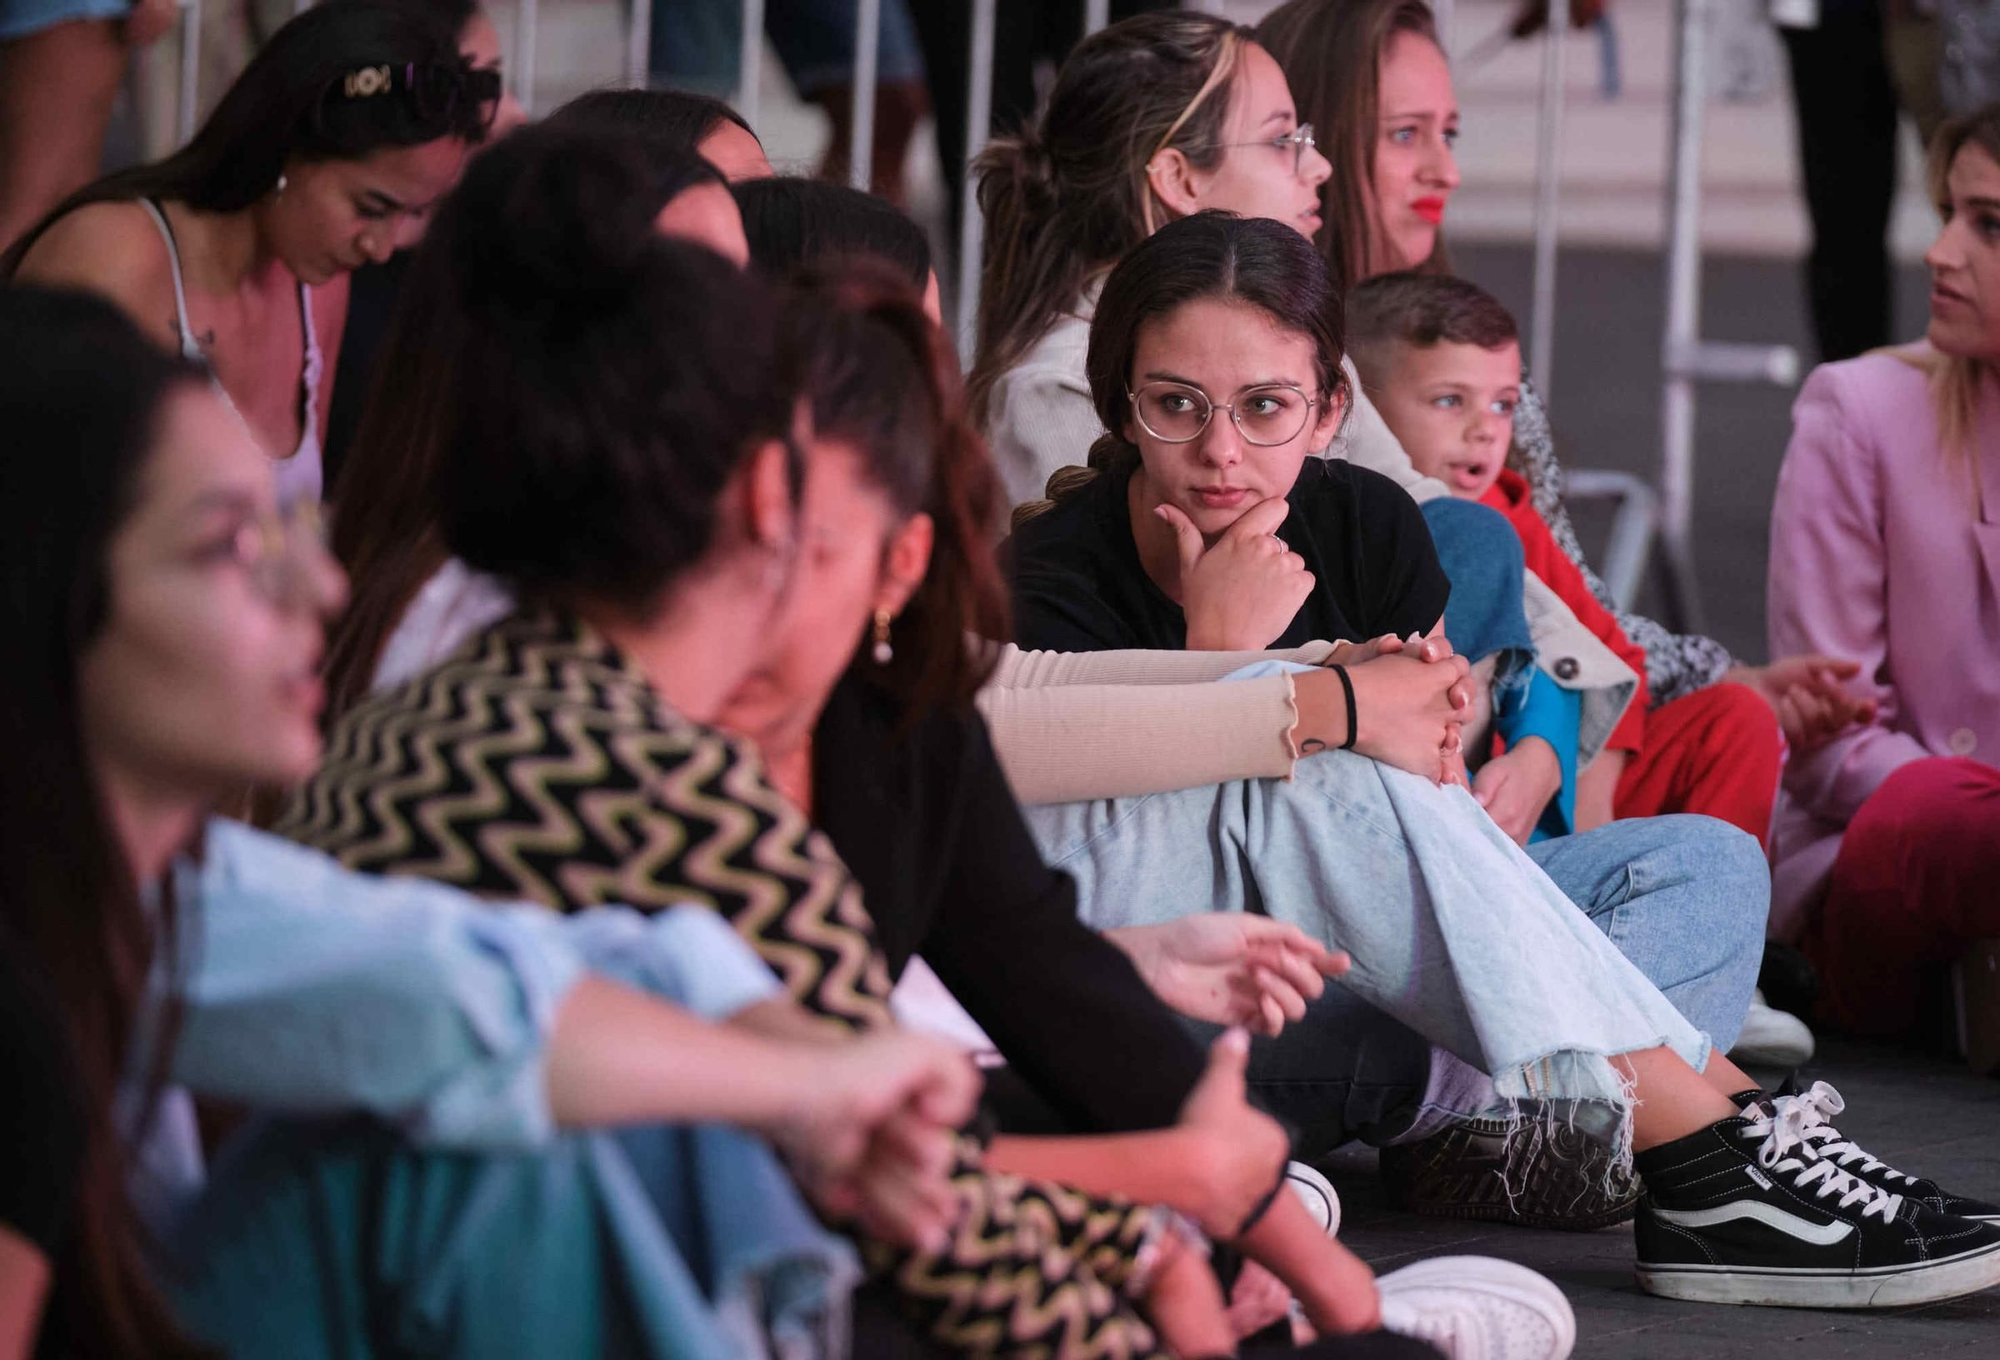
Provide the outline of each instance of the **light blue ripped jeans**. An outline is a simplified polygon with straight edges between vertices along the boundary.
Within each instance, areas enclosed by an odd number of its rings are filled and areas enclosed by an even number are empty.
[[[352,874],[325,856],[229,822],[210,822],[202,860],[177,866],[177,897],[190,923],[171,1076],[190,1090],[266,1113],[232,1140],[197,1199],[161,1228],[163,1280],[182,1326],[232,1355],[337,1360],[398,1356],[603,1360],[704,1360],[841,1355],[847,1346],[847,1295],[861,1272],[851,1247],[819,1224],[772,1150],[745,1131],[716,1124],[560,1131],[548,1103],[547,1049],[560,1003],[586,972],[619,980],[715,1021],[780,992],[767,967],[715,912],[691,907],[645,916],[617,907],[563,917],[535,907],[493,905],[438,883]]]
[[[1659,818],[1545,842],[1525,853],[1498,829],[1463,789],[1443,787],[1352,753],[1330,752],[1299,761],[1293,780],[1247,781],[1136,798],[1027,808],[1026,817],[1046,858],[1078,879],[1080,916],[1095,929],[1156,923],[1213,910],[1250,910],[1291,922],[1354,957],[1353,972],[1329,996],[1360,999],[1493,1080],[1485,1092],[1432,1070],[1371,1075],[1387,1089],[1403,1084],[1411,1104],[1458,1104],[1457,1116],[1491,1114],[1522,1098],[1600,1103],[1623,1119],[1628,1099],[1608,1056],[1665,1045],[1698,1070],[1706,1066],[1711,1041],[1732,1042],[1754,985],[1768,901],[1768,875],[1754,840],[1710,818]],[[1321,1004],[1286,1041],[1285,1081],[1310,1064],[1316,1023],[1352,1010]],[[1355,1048],[1321,1029],[1328,1062]],[[1541,865],[1574,880],[1583,911]],[[1622,875],[1606,857],[1641,849]],[[1274,1073],[1253,1057],[1252,1080]]]

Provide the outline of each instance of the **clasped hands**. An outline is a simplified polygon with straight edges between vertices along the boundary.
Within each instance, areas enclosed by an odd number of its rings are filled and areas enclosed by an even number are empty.
[[[1340,643],[1326,663],[1345,667],[1354,691],[1357,730],[1348,741],[1345,693],[1335,675],[1300,675],[1295,685],[1300,715],[1293,742],[1301,754],[1343,746],[1436,782],[1466,784],[1460,730],[1472,707],[1469,668],[1440,633],[1426,638],[1384,636],[1365,643]],[[1177,507],[1162,505],[1155,513],[1174,531],[1179,561],[1179,597],[1187,622],[1187,646],[1189,650],[1252,651],[1265,649],[1288,629],[1317,582],[1302,558],[1277,535],[1290,510],[1283,497],[1271,497],[1250,508],[1210,545]]]

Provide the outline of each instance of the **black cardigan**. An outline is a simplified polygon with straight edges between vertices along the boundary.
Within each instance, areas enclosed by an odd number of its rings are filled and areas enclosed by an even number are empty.
[[[895,700],[870,682],[851,675],[836,688],[814,733],[815,820],[857,879],[894,977],[919,953],[992,1039],[1019,1075],[1072,1127],[1097,1133],[1169,1127],[1206,1066],[1203,1052],[1179,1018],[1153,994],[1122,951],[1077,920],[1074,880],[1046,864],[1028,830],[977,711],[931,713],[906,732]]]

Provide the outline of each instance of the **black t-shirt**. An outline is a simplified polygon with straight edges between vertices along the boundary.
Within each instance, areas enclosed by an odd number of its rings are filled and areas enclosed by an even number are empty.
[[[1028,1084],[1070,1128],[1103,1133],[1171,1126],[1205,1067],[1204,1053],[1178,1018],[1149,988],[1120,949],[1078,921],[1074,880],[1047,865],[1027,828],[978,713],[933,711],[906,727],[898,704],[880,688],[852,674],[837,687],[814,730],[815,821],[857,879],[893,977],[919,952]]]
[[[1450,588],[1418,505],[1389,479],[1343,460],[1309,457],[1287,499],[1292,509],[1277,533],[1315,575],[1315,588],[1286,631],[1267,645],[1284,649],[1315,641],[1361,641],[1387,634],[1427,633],[1442,616]],[[1132,468],[1109,471],[1017,530],[1004,548],[1014,593],[1016,642],[1025,649],[1079,652],[1120,649],[1182,650],[1186,644],[1185,613],[1145,573],[1131,529],[1127,494]]]

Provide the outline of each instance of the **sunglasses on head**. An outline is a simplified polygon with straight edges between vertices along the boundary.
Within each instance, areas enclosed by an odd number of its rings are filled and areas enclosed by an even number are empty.
[[[384,97],[398,98],[419,123],[447,123],[462,104],[479,110],[481,129],[490,128],[497,111],[502,92],[502,79],[498,70],[470,68],[462,60],[451,63],[383,63],[360,67],[330,81],[316,106],[316,118],[322,121],[331,109],[343,103],[357,103]]]

